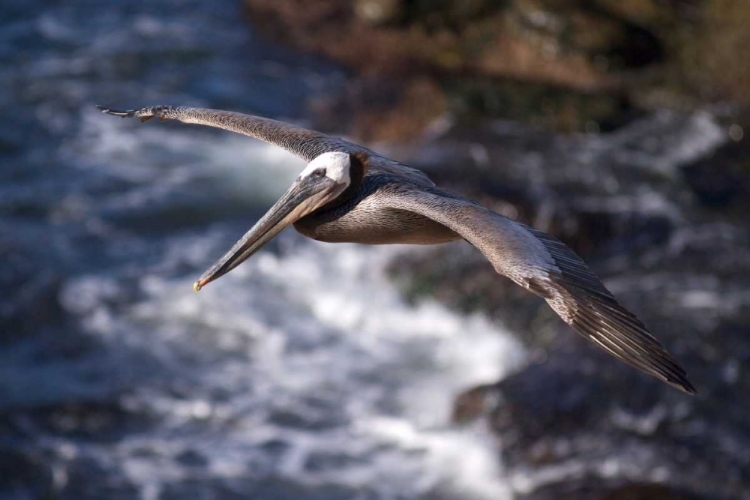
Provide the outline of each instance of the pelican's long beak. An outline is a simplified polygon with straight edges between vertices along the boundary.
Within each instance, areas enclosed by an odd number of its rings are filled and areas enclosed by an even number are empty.
[[[194,283],[194,291],[199,291],[203,286],[227,273],[242,263],[289,225],[323,205],[339,194],[335,184],[332,180],[325,177],[297,179],[291,187],[247,233],[220,259]]]

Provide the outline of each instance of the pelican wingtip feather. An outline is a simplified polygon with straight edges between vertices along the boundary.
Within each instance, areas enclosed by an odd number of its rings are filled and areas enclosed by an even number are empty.
[[[100,105],[96,105],[96,108],[103,113],[124,118],[136,116],[135,115],[136,110],[117,110],[105,107]]]
[[[166,113],[172,109],[170,106],[157,106],[138,109],[124,110],[117,110],[105,107],[100,105],[96,105],[96,108],[100,110],[102,113],[123,118],[131,118],[135,117],[139,118],[141,122],[145,122],[151,119],[155,116],[158,116],[162,121],[166,120]]]
[[[610,354],[633,367],[657,378],[685,393],[693,395],[698,392],[688,378],[686,372],[636,316],[624,308],[578,256],[556,238],[537,230],[527,228],[544,246],[560,271],[548,273],[547,279],[529,282],[529,290],[544,297],[561,318],[580,334],[593,342]]]

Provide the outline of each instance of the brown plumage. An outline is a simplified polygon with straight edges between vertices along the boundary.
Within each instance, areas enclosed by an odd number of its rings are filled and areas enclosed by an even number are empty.
[[[438,188],[421,172],[345,140],[273,120],[233,112],[187,107],[156,106],[130,111],[117,111],[101,108],[102,112],[123,117],[136,117],[144,121],[153,117],[223,128],[280,146],[310,162],[288,192],[240,241],[196,282],[196,290],[231,270],[291,223],[301,234],[322,241],[373,244],[403,243],[436,244],[463,238],[481,251],[499,273],[546,300],[555,312],[576,331],[622,361],[687,393],[696,393],[685,372],[633,314],[623,308],[577,255],[554,237],[497,214],[470,200]]]

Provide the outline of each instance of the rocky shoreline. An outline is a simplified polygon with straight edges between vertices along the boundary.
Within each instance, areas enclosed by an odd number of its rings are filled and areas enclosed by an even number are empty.
[[[312,3],[299,0],[244,0],[246,11],[255,30],[269,39],[324,56],[345,65],[352,72],[347,91],[313,107],[321,113],[320,124],[340,132],[344,130],[367,140],[407,141],[444,112],[469,124],[485,118],[511,119],[555,131],[587,131],[612,130],[654,109],[690,110],[709,102],[750,103],[750,70],[736,61],[750,41],[746,27],[750,19],[750,9],[740,2],[725,0],[708,3],[690,0],[616,2],[609,0],[572,0],[538,1],[442,0],[438,2],[395,0],[323,0]]]

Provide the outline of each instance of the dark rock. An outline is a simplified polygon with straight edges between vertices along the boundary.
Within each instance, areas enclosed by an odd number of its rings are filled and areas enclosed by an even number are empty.
[[[682,172],[687,182],[701,203],[707,206],[727,209],[732,208],[744,216],[750,208],[750,199],[747,195],[750,190],[750,139],[750,119],[750,112],[746,112],[746,116],[742,116],[738,119],[732,119],[726,127],[730,140],[722,147],[706,158],[701,159],[683,167]]]
[[[604,91],[579,90],[539,83],[476,76],[470,79],[450,77],[442,79],[442,87],[450,103],[450,108],[458,120],[467,123],[475,123],[477,117],[510,119],[522,123],[528,123],[545,130],[564,131],[584,131],[588,129],[605,132],[621,127],[643,113],[623,94]]]

